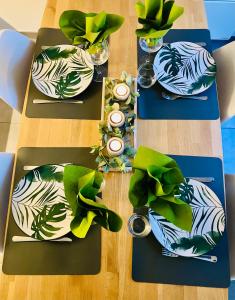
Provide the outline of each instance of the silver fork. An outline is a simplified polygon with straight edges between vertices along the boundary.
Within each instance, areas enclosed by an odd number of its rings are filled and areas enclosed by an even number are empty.
[[[199,256],[195,256],[190,258],[192,258],[206,261],[213,263],[216,263],[217,261],[217,256],[203,255]],[[165,256],[166,256],[170,257],[175,258],[180,256],[176,254],[171,252],[168,250],[164,248],[162,248],[162,255]]]
[[[208,100],[208,97],[206,96],[193,96],[195,95],[190,96],[186,96],[178,95],[173,93],[169,93],[169,94],[165,92],[162,92],[162,97],[167,100],[173,101],[179,99],[190,99],[204,101]]]

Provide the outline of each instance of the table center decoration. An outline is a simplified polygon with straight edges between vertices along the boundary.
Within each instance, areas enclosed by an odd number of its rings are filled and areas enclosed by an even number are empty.
[[[60,45],[49,47],[43,50],[35,59],[32,66],[32,79],[37,89],[46,95],[53,98],[64,99],[73,97],[81,93],[88,87],[92,80],[94,71],[94,67],[87,58],[85,51],[74,46],[70,45]]]
[[[89,229],[92,224],[98,224],[108,230],[115,232],[119,231],[122,226],[122,219],[114,212],[108,209],[104,204],[100,203],[101,199],[97,196],[101,190],[104,181],[102,173],[95,170],[80,166],[74,165],[67,165],[64,170],[64,174],[63,178],[65,195],[72,211],[73,219],[70,226],[73,234],[79,238],[85,238]]]
[[[106,172],[112,171],[127,172],[131,171],[132,164],[131,162],[135,153],[135,149],[136,141],[135,137],[136,133],[136,100],[139,95],[137,91],[136,79],[125,72],[122,72],[120,79],[104,78],[103,83],[103,90],[102,99],[103,103],[102,108],[102,120],[99,125],[99,130],[101,137],[101,145],[94,145],[91,150],[91,152],[97,155],[96,161],[98,165],[99,170]],[[128,90],[129,96],[124,100],[117,100],[114,92],[117,85],[123,89],[123,95],[125,87],[125,95]],[[119,154],[110,149],[110,139],[112,142],[115,138],[115,146],[118,140]],[[121,119],[117,126],[115,122],[119,121]],[[115,116],[114,122],[111,118]]]
[[[174,42],[166,45],[159,50],[154,60],[154,64],[157,70],[156,74],[158,82],[167,90],[178,95],[194,95],[202,92],[208,89],[212,85],[215,80],[216,72],[216,64],[211,54],[204,48],[197,44],[189,42]]]
[[[175,160],[163,154],[141,145],[138,149],[133,162],[134,173],[131,177],[129,191],[129,199],[134,208],[140,208],[146,205],[154,211],[176,226],[186,231],[191,231],[192,223],[192,210],[189,204],[175,196],[179,194],[179,186],[184,180],[183,175]]]
[[[175,1],[159,0],[145,0],[144,3],[141,1],[137,1],[135,5],[136,12],[138,17],[138,21],[143,27],[140,29],[136,29],[136,34],[139,39],[139,43],[141,48],[145,51],[150,53],[155,52],[160,49],[163,43],[162,39],[165,34],[169,31],[176,19],[180,17],[184,13],[184,8],[176,5]]]

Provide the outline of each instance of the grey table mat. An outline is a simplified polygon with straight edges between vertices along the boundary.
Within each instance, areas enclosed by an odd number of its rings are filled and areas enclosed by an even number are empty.
[[[85,101],[83,104],[64,104],[60,103],[48,104],[33,104],[33,99],[40,99],[53,100],[53,99],[41,93],[35,86],[33,82],[32,78],[30,78],[30,82],[27,106],[26,107],[26,116],[30,118],[41,118],[64,119],[79,119],[100,120],[101,118],[102,87],[102,83],[93,81],[85,91],[75,97],[70,99],[77,99]],[[42,50],[41,46],[52,46],[66,44],[70,44],[63,34],[60,29],[46,28],[39,29],[35,49],[35,58]],[[105,77],[108,73],[108,63],[104,64],[106,71]]]
[[[79,239],[75,237],[70,233],[66,235],[74,240],[70,243],[66,243],[60,242],[59,243],[46,241],[40,242],[24,242],[18,243],[12,242],[12,236],[17,235],[25,235],[18,227],[14,221],[10,208],[10,214],[7,232],[6,244],[4,253],[3,266],[3,272],[7,274],[16,275],[77,275],[96,274],[100,271],[101,249],[101,231],[100,226],[92,226],[85,239]],[[94,156],[89,153],[90,148],[20,148],[17,155],[15,185],[26,172],[22,168],[26,165],[41,165],[51,163],[73,163],[92,168],[96,167]]]
[[[214,120],[219,118],[219,108],[218,103],[216,83],[214,82],[212,86],[207,90],[199,95],[208,96],[208,101],[200,101],[185,99],[178,99],[175,101],[167,101],[161,96],[161,92],[165,89],[158,83],[150,88],[146,89],[139,87],[140,96],[138,99],[138,117],[144,119],[162,119],[169,120],[173,119],[186,120]],[[211,53],[212,51],[210,33],[208,29],[171,29],[163,39],[165,43],[181,41],[187,41],[196,43],[199,42],[205,42],[206,44],[205,48]],[[148,54],[141,49],[137,40],[138,58],[138,67],[142,64]],[[149,60],[153,61],[155,57],[156,53],[152,53]]]
[[[133,238],[133,245],[132,270],[132,277],[135,281],[181,285],[199,286],[224,288],[229,286],[230,282],[229,257],[228,248],[227,231],[225,231],[221,239],[214,249],[207,254],[218,256],[218,263],[211,263],[191,258],[177,257],[179,258],[166,257],[161,254],[162,247],[152,233],[145,238]],[[216,181],[206,184],[213,190],[220,200],[225,210],[224,185],[222,162],[219,158],[188,156],[175,156],[171,155],[178,163],[185,176],[198,177],[214,177]]]

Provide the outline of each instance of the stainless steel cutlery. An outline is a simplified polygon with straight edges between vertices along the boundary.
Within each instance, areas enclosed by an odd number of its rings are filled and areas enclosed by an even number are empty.
[[[13,242],[39,242],[42,241],[31,237],[21,236],[13,236],[12,239]],[[72,239],[71,238],[63,237],[64,238],[60,238],[51,240],[47,240],[45,241],[56,242],[72,242]]]
[[[203,255],[200,256],[188,257],[191,258],[207,261],[212,263],[216,263],[217,261],[217,256]],[[162,255],[165,256],[171,257],[174,258],[180,257],[180,256],[176,254],[171,252],[164,248],[162,248]]]
[[[189,96],[185,96],[169,93],[169,94],[165,92],[162,92],[162,97],[167,100],[172,100],[170,101],[180,99],[198,100],[203,101],[208,100],[208,97],[206,96],[193,96],[195,95]]]
[[[35,104],[53,104],[57,103],[64,104],[81,104],[85,103],[81,100],[54,100],[34,99],[33,102]]]

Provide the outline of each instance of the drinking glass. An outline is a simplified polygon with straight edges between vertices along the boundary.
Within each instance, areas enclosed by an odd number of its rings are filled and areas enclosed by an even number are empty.
[[[149,54],[145,56],[145,62],[151,62],[151,53],[157,52],[162,46],[163,44],[163,38],[158,39],[156,38],[147,38],[149,39],[144,38],[140,37],[142,38],[139,38],[139,44],[142,50],[148,53]]]
[[[149,53],[152,53],[157,51],[162,47],[163,43],[163,38],[158,39],[154,38],[147,38],[149,39],[143,38],[139,38],[139,44],[142,50]]]
[[[94,77],[94,81],[98,82],[102,82],[105,75],[106,68],[103,66],[102,65],[108,60],[109,54],[108,44],[107,40],[103,40],[103,41],[92,47],[92,51],[88,52],[87,50],[88,60],[95,66]]]
[[[137,81],[139,85],[143,88],[149,88],[153,85],[154,85],[157,79],[157,75],[156,77],[157,72],[156,67],[150,62],[146,62],[139,67],[138,72]]]
[[[139,238],[146,237],[151,231],[151,227],[149,222],[146,216],[139,214],[135,213],[129,218],[128,223],[128,229],[131,234],[135,237],[141,237]]]

